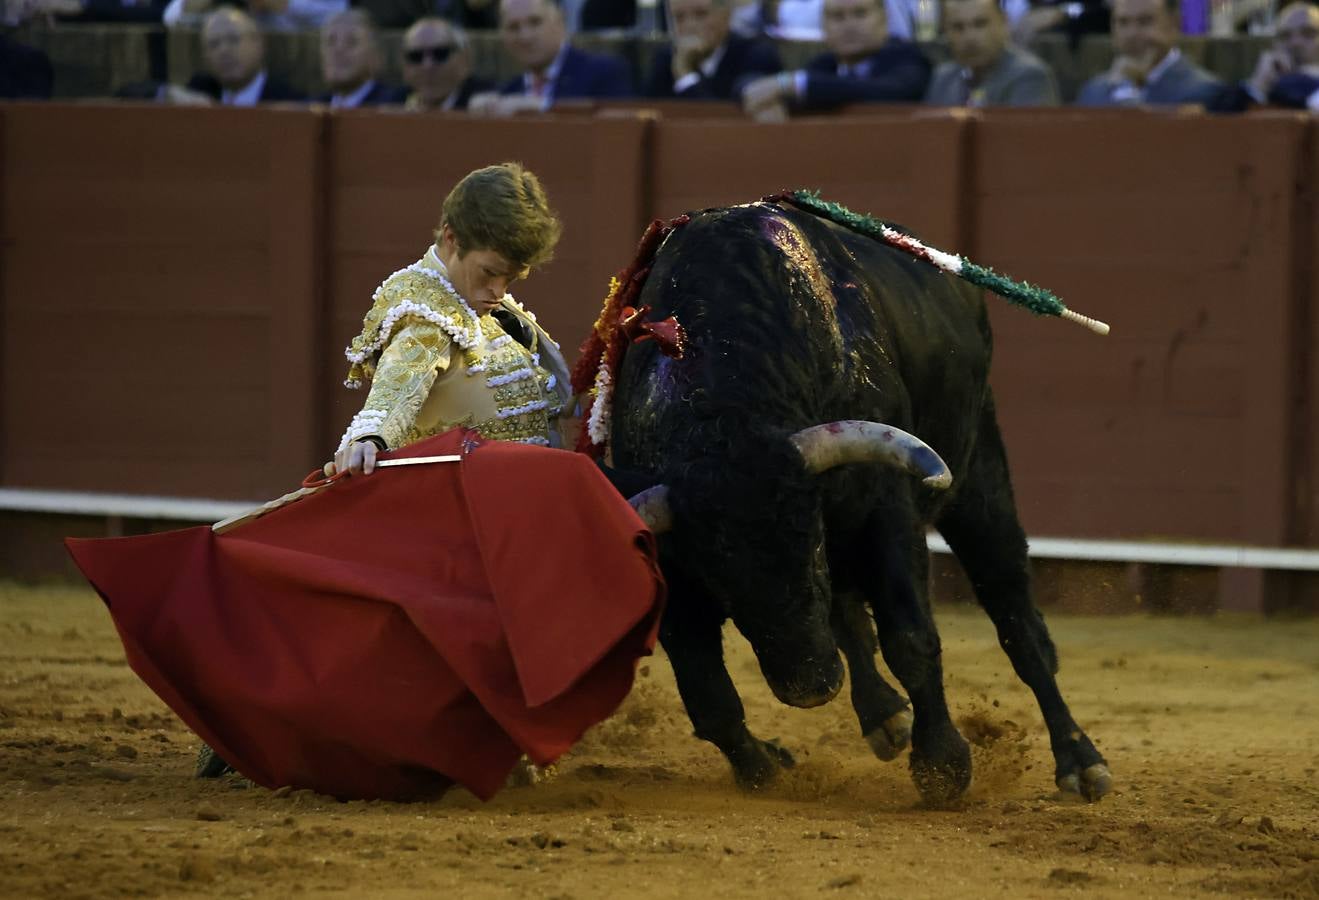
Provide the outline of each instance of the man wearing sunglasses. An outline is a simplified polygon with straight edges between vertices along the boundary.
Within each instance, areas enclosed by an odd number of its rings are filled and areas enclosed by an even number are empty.
[[[417,20],[407,31],[402,41],[401,64],[404,79],[410,90],[404,106],[410,111],[436,111],[465,110],[473,94],[491,89],[492,85],[472,75],[465,33],[444,19],[430,17]]]

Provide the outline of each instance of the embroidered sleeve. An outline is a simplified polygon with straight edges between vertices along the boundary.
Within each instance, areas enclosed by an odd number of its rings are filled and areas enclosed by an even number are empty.
[[[441,327],[424,319],[411,317],[395,333],[380,355],[365,404],[349,425],[341,441],[340,451],[354,440],[377,435],[391,450],[404,444],[412,431],[416,417],[438,374],[449,366],[452,339]]]

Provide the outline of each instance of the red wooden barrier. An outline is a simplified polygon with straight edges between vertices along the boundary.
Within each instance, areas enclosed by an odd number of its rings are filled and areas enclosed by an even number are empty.
[[[318,164],[322,118],[300,111],[170,109],[19,104],[4,107],[3,306],[4,312],[3,483],[85,490],[246,497],[267,495],[298,477],[314,443],[313,408],[307,401],[313,385]]]
[[[690,210],[750,201],[775,192],[800,188],[821,190],[824,197],[905,225],[935,244],[960,244],[965,219],[963,178],[966,121],[943,113],[916,117],[881,116],[834,120],[808,119],[773,127],[739,120],[659,120],[655,123],[651,210],[655,217],[671,217]]]
[[[1050,287],[1079,311],[1111,322],[1114,333],[1104,340],[1052,319],[1037,319],[992,300],[997,342],[993,377],[1025,525],[1029,533],[1105,537],[1176,537],[1275,544],[1290,538],[1291,486],[1287,440],[1293,372],[1287,348],[1294,321],[1290,283],[1298,258],[1293,243],[1299,153],[1305,125],[1293,116],[1258,120],[1070,114],[987,117],[977,123],[974,142],[975,258]]]
[[[1055,112],[959,116],[882,114],[764,126],[736,119],[665,120],[622,112],[499,122],[379,113],[13,105],[0,106],[0,485],[244,498],[274,495],[328,455],[362,396],[337,388],[344,367],[341,353],[381,279],[423,253],[447,188],[473,167],[514,157],[539,172],[566,224],[558,260],[516,291],[573,353],[599,308],[609,275],[628,261],[645,220],[797,187],[819,187],[826,197],[907,225],[934,243],[1055,289],[1076,309],[1112,321],[1114,335],[1104,340],[1055,320],[1036,320],[991,298],[997,334],[994,380],[1027,530],[1035,534],[1319,544],[1319,441],[1313,416],[1319,391],[1315,200],[1319,161],[1312,123],[1290,116],[1217,119]]]

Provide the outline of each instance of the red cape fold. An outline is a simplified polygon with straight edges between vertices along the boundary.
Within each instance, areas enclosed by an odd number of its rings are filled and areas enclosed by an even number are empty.
[[[503,442],[482,442],[453,430],[386,455],[382,459],[462,453],[463,461],[385,468],[368,477],[349,478],[218,536],[208,526],[129,538],[65,541],[73,558],[108,606],[133,670],[195,731],[242,774],[267,787],[290,785],[342,797],[405,799],[435,794],[456,781],[484,799],[499,790],[521,753],[545,766],[616,709],[631,688],[637,659],[653,650],[664,595],[651,534],[590,460],[575,453]]]

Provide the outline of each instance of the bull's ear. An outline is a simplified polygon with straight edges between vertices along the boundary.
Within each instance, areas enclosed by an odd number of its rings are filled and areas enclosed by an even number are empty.
[[[597,460],[597,466],[619,493],[626,498],[632,497],[654,486],[660,482],[659,477],[653,473],[621,467],[608,466],[601,460]]]

